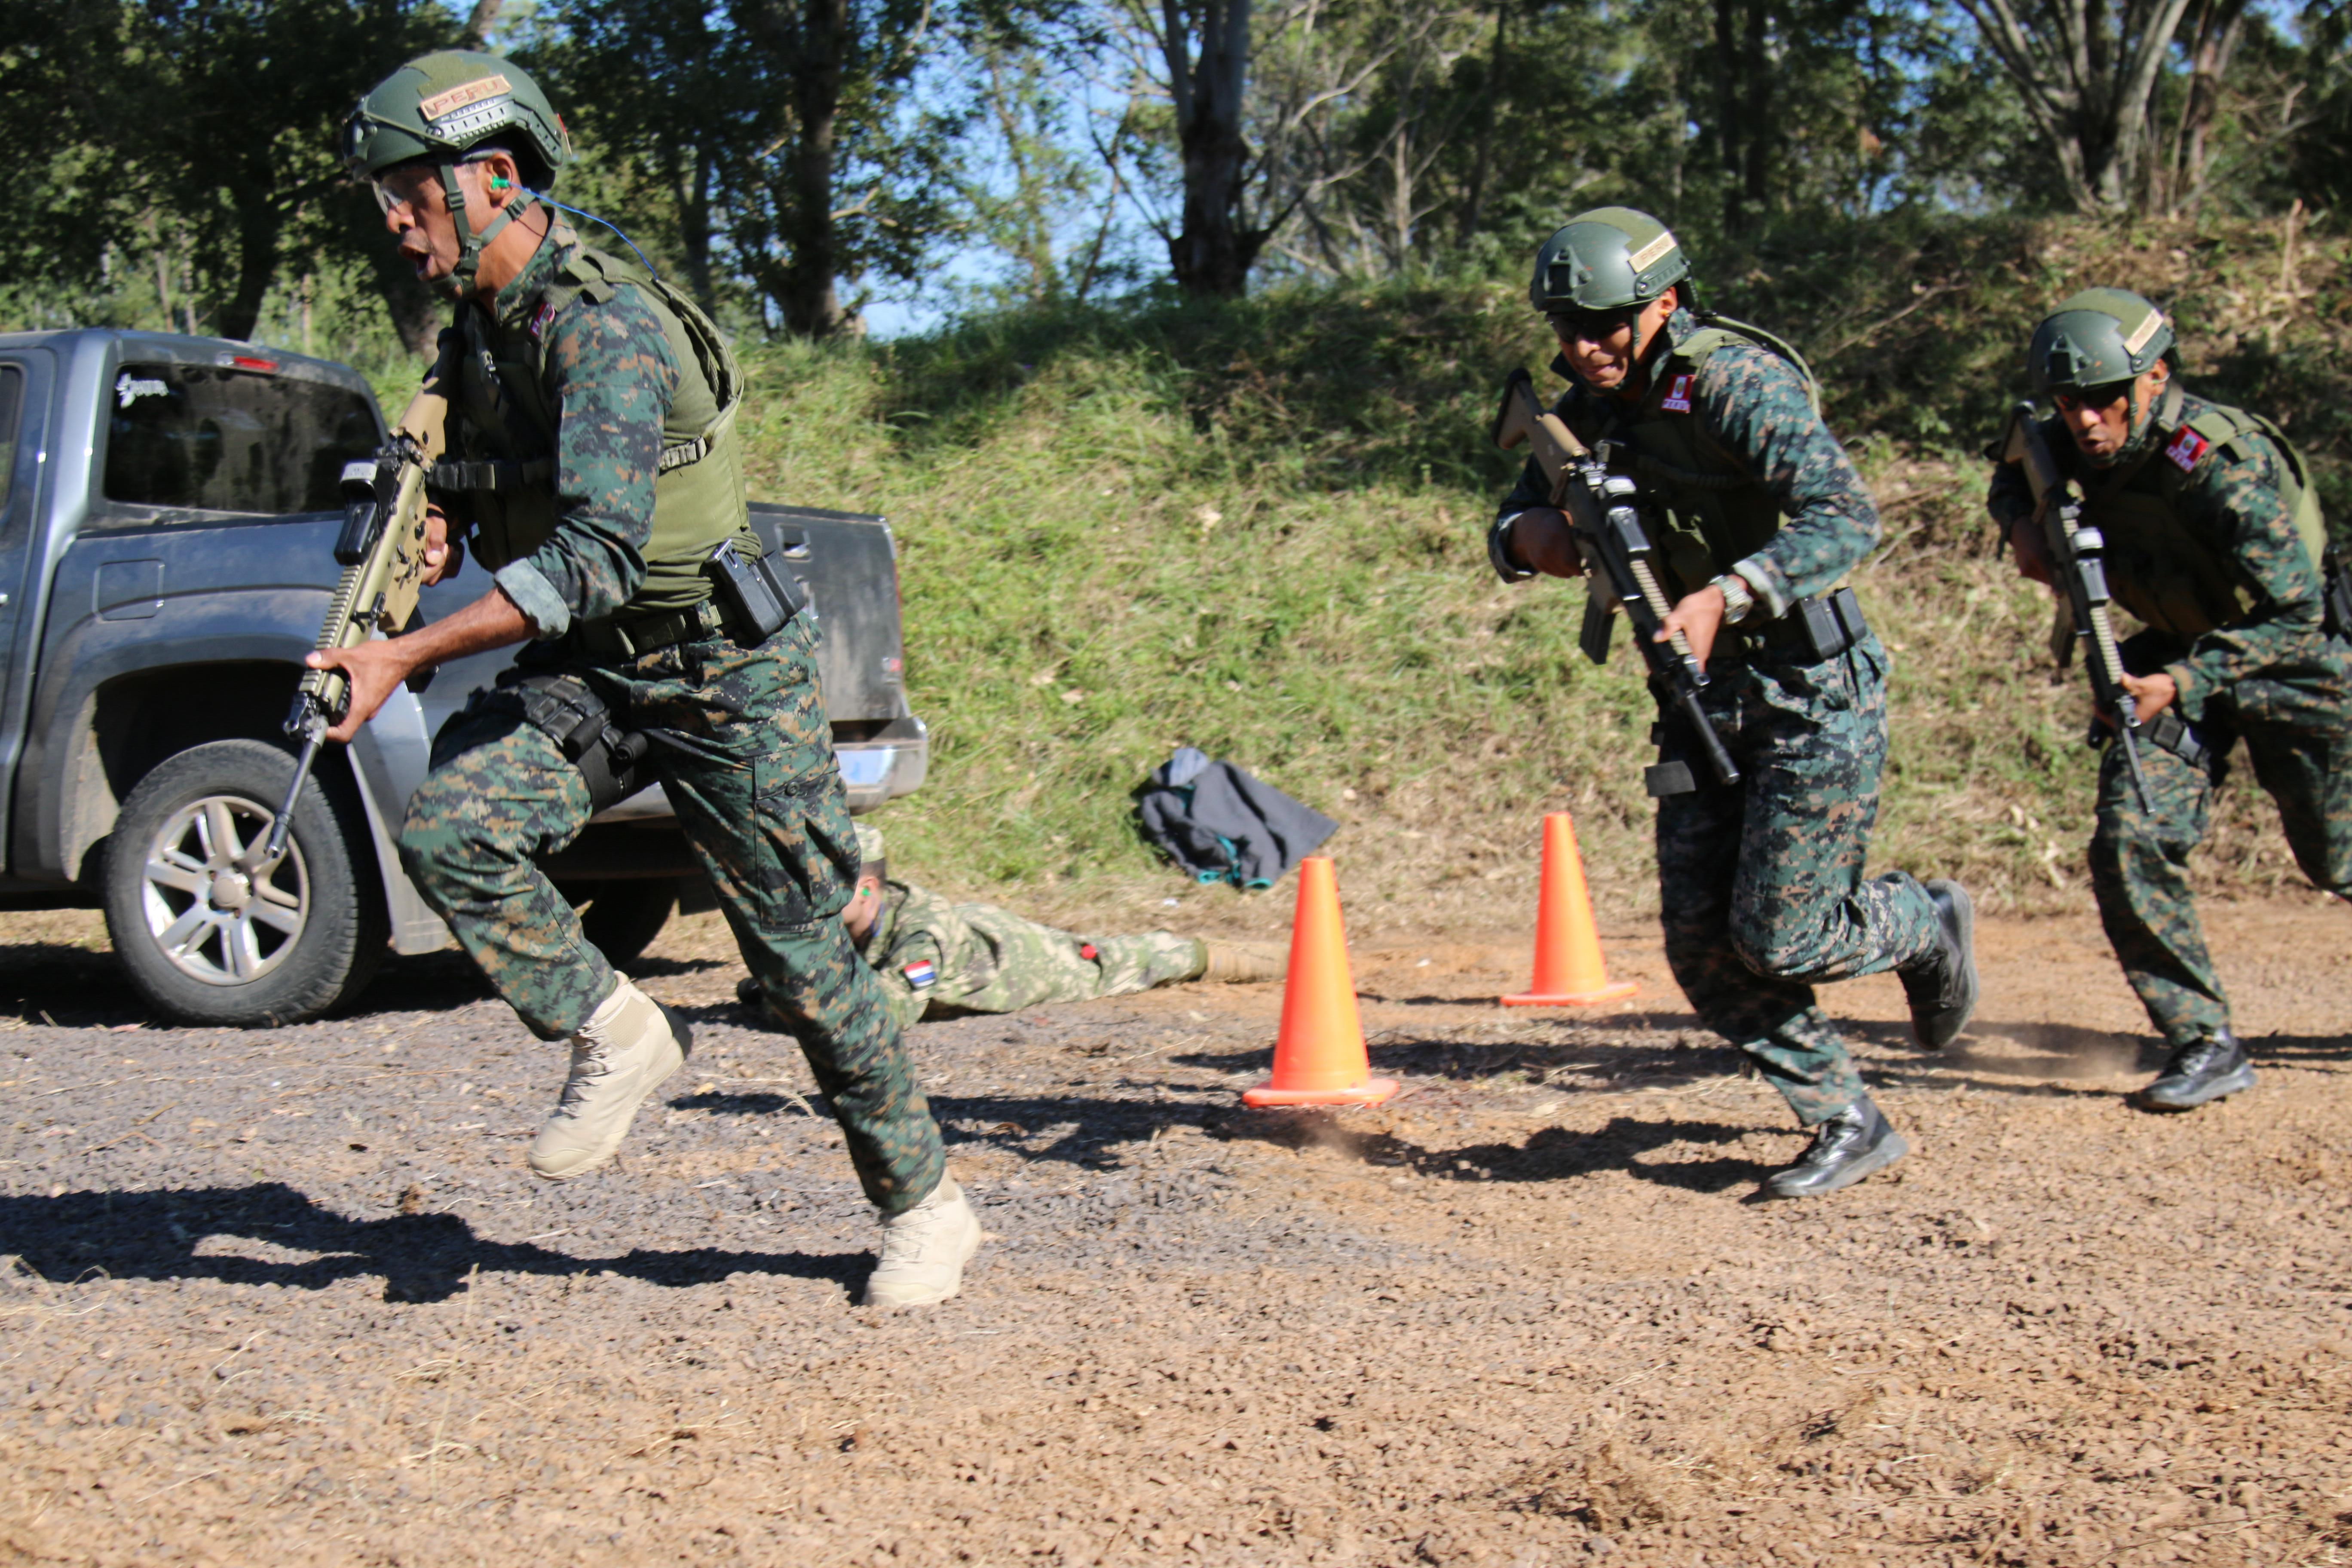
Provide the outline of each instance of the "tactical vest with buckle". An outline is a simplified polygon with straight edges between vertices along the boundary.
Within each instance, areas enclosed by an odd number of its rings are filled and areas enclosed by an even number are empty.
[[[635,263],[582,245],[573,232],[559,225],[543,243],[570,248],[531,309],[501,312],[502,321],[476,308],[460,307],[456,326],[464,344],[453,407],[451,459],[436,466],[430,483],[437,490],[464,492],[474,519],[473,548],[492,572],[537,550],[555,530],[555,454],[559,405],[542,342],[549,330],[579,298],[604,303],[624,285],[635,288],[660,324],[680,370],[677,386],[664,417],[652,531],[642,550],[647,573],[636,594],[604,623],[578,626],[583,640],[619,646],[644,639],[603,637],[609,625],[654,622],[704,604],[711,591],[702,563],[720,542],[733,540],[740,553],[755,560],[761,549],[750,525],[734,420],[743,394],[741,369],[716,327],[690,299]]]

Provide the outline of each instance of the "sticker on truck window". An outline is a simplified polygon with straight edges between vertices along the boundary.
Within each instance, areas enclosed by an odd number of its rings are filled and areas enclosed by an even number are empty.
[[[135,376],[126,371],[120,375],[114,386],[120,407],[127,408],[139,399],[153,396],[168,396],[170,389],[163,380]]]

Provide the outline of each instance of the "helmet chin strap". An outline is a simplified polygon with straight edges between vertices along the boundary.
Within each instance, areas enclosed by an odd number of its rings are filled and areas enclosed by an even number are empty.
[[[467,214],[465,195],[457,177],[457,163],[443,163],[439,170],[446,204],[459,239],[459,256],[451,274],[443,285],[443,290],[459,300],[471,298],[477,293],[477,277],[484,249],[511,223],[535,205],[539,197],[527,185],[517,184],[514,196],[478,233],[473,229]]]

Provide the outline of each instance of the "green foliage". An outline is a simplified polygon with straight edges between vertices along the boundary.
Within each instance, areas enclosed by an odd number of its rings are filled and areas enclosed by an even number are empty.
[[[1238,761],[1347,825],[1336,841],[1357,919],[1491,919],[1496,900],[1524,900],[1540,812],[1571,809],[1603,900],[1623,912],[1649,900],[1648,805],[1638,783],[1651,710],[1629,653],[1594,669],[1573,647],[1580,593],[1559,583],[1501,585],[1485,563],[1484,523],[1516,468],[1484,437],[1502,373],[1549,353],[1513,281],[1470,287],[1280,288],[1236,303],[1004,311],[898,344],[762,349],[747,426],[756,494],[888,513],[901,539],[911,700],[934,727],[934,770],[921,795],[888,812],[897,858],[951,889],[1013,883],[1049,910],[1189,894],[1135,835],[1129,793],[1180,742]],[[2043,652],[2049,602],[1987,552],[1979,446],[2022,386],[2022,342],[2037,311],[2091,276],[2180,300],[2196,384],[2284,416],[2339,473],[2352,449],[2331,418],[2347,402],[2333,353],[2260,360],[2260,325],[2216,308],[2277,272],[2277,226],[2213,224],[2146,231],[1988,220],[1976,226],[1862,225],[1696,258],[1721,300],[1818,353],[1833,414],[1881,500],[1886,543],[1856,580],[1895,658],[1895,739],[1877,862],[1964,875],[1996,902],[2030,905],[2080,886],[2095,759],[2080,742],[2086,701],[2076,677],[2053,685]],[[2236,791],[2206,868],[2221,886],[2273,887],[2284,876],[2264,805]],[[2334,299],[2346,246],[2304,242],[2297,287]],[[2255,400],[2294,384],[2296,403]]]

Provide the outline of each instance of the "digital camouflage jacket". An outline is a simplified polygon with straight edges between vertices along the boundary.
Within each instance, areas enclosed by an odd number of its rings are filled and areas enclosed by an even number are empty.
[[[2154,629],[2154,650],[2179,689],[2177,702],[2184,720],[2198,721],[2210,700],[2248,679],[2267,679],[2293,685],[2337,684],[2340,661],[2326,650],[2321,574],[2281,488],[2284,459],[2260,432],[2244,429],[2224,443],[2209,440],[2192,427],[2231,411],[2185,393],[2147,426],[2115,465],[2092,466],[2055,417],[2042,422],[2043,434],[2057,462],[2085,497],[2083,521],[2102,531],[2107,577],[2116,600]],[[2020,465],[1995,466],[1987,508],[2002,530],[2032,512],[2032,492]]]
[[[1704,333],[1720,338],[1725,332],[1684,309],[1668,318],[1669,345],[1651,365],[1650,384],[1636,400],[1592,392],[1576,381],[1563,355],[1550,368],[1572,383],[1554,409],[1587,445],[1678,417],[1690,423],[1688,444],[1706,454],[1708,472],[1686,487],[1640,466],[1632,470],[1643,487],[1679,511],[1687,500],[1712,509],[1726,490],[1754,487],[1740,510],[1765,518],[1746,552],[1714,568],[1737,571],[1752,587],[1763,615],[1779,616],[1797,600],[1828,592],[1867,556],[1881,534],[1875,506],[1845,452],[1819,415],[1804,374],[1775,350],[1737,334],[1711,350],[1688,375],[1674,369],[1685,347]],[[1549,504],[1549,489],[1532,460],[1496,513],[1497,529],[1527,509]],[[1703,585],[1687,568],[1676,574],[1685,593]]]

